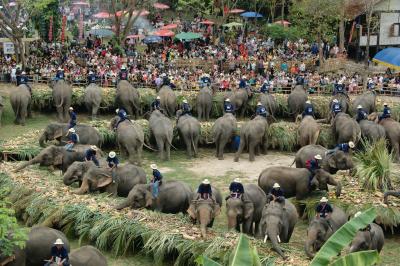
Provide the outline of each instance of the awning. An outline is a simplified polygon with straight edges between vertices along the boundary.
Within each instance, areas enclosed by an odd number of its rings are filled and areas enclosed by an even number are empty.
[[[246,13],[242,13],[240,16],[248,18],[261,18],[264,16],[259,13],[255,12],[245,12]]]
[[[168,30],[163,29],[159,30],[153,33],[154,35],[162,37],[171,37],[175,35],[175,33],[173,31],[169,30]]]
[[[182,32],[178,34],[175,37],[179,39],[180,40],[190,40],[202,38],[202,35],[197,33],[191,32]]]
[[[229,13],[233,14],[237,14],[242,13],[246,10],[240,9],[233,9],[229,11]]]
[[[101,13],[94,14],[93,17],[101,19],[110,18],[111,15],[107,12],[99,12]]]
[[[163,39],[159,36],[148,36],[144,38],[143,41],[146,44],[158,43],[162,42]]]
[[[397,48],[391,47],[382,50],[375,55],[373,59],[373,62],[384,65],[390,68],[396,69],[400,69],[400,48]]]
[[[170,24],[166,25],[160,28],[161,29],[165,30],[169,30],[177,28],[177,24]]]
[[[153,6],[154,8],[163,10],[165,9],[169,9],[170,7],[168,5],[161,3],[154,3]]]

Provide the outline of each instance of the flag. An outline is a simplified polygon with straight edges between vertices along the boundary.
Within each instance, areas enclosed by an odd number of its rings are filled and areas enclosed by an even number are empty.
[[[68,18],[64,15],[62,19],[62,23],[61,38],[61,42],[64,43],[65,39],[65,30],[67,19]]]
[[[83,13],[80,13],[79,28],[79,39],[83,39]]]
[[[348,43],[351,43],[354,31],[356,25],[356,21],[353,21],[353,23],[351,29]]]
[[[53,16],[50,16],[49,23],[49,29],[48,36],[49,42],[52,42],[53,38]]]
[[[228,14],[229,10],[228,6],[226,4],[224,7],[224,11],[223,11],[225,15]]]

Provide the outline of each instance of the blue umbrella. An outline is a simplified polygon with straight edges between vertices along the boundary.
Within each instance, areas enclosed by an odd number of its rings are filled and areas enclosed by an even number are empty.
[[[162,37],[153,35],[154,36],[148,36],[143,39],[143,42],[146,44],[157,43],[162,42],[163,38],[162,40]]]
[[[114,35],[114,32],[108,29],[104,29],[101,28],[97,29],[91,29],[89,32],[90,34],[101,37],[102,38],[106,37],[110,37]]]
[[[246,13],[242,13],[240,16],[247,18],[261,18],[264,16],[259,13],[255,12],[244,12]]]
[[[392,48],[387,48],[382,50],[375,55],[373,59],[374,62],[396,69],[400,69],[400,48],[396,48],[390,47]]]

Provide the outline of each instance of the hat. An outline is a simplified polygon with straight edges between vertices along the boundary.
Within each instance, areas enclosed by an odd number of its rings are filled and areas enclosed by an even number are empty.
[[[333,100],[334,103],[338,103],[338,100],[336,99]]]
[[[166,73],[162,73],[161,77],[166,77]]]
[[[354,148],[355,146],[354,142],[350,141],[349,140],[349,144],[348,142],[350,148]]]
[[[157,96],[156,99],[160,100],[161,99],[160,96]]]
[[[268,83],[268,80],[266,79],[265,78],[264,83]]]
[[[246,76],[242,76],[242,79],[246,79]]]
[[[311,104],[311,101],[309,100],[306,101],[307,104]]]
[[[55,241],[54,245],[64,245],[63,241],[59,238]]]
[[[71,128],[67,131],[74,133],[75,133],[75,129],[73,128]]]
[[[362,107],[363,106],[359,105],[358,104],[357,109],[361,109]]]
[[[210,184],[210,181],[208,179],[204,179],[202,182],[202,184],[207,184],[205,185]]]
[[[354,216],[354,218],[358,217],[361,213],[362,214],[361,210],[360,212],[359,210]]]
[[[228,98],[224,101],[229,102],[230,102],[230,99]]]
[[[273,188],[280,188],[280,185],[278,183],[274,183]]]
[[[98,149],[97,146],[93,145],[90,147],[90,148],[95,151],[99,150]]]
[[[258,101],[257,106],[261,106],[262,105],[260,101],[259,103]]]
[[[116,112],[118,115],[119,110],[117,107]]]
[[[185,99],[184,98],[183,103],[187,103],[189,102]]]
[[[314,156],[315,159],[320,160],[322,159],[321,155],[319,154],[318,154]]]
[[[24,71],[20,74],[25,75],[27,73]]]
[[[241,182],[240,178],[236,178],[235,177],[234,182],[238,183],[242,183]]]
[[[109,152],[109,157],[111,158],[115,158],[116,154],[114,151],[110,151],[112,152]]]
[[[62,71],[63,70],[60,66],[58,69],[58,71]]]
[[[150,167],[151,169],[156,170],[157,170],[157,165],[155,164],[151,164]]]
[[[382,105],[387,106],[388,104],[386,102]]]
[[[89,71],[89,75],[92,75],[93,73],[93,71]]]
[[[322,197],[320,200],[320,202],[326,202],[324,203],[328,202],[328,199],[326,197]]]
[[[74,110],[73,107],[69,107],[69,110],[72,110],[70,111]]]
[[[121,70],[125,70],[126,68],[126,66],[124,65],[122,65]]]

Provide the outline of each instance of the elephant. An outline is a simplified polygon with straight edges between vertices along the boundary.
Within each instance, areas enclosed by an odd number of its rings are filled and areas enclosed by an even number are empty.
[[[337,144],[343,143],[347,143],[350,141],[354,142],[355,146],[357,144],[361,138],[361,130],[359,124],[347,114],[343,113],[338,113],[335,117],[332,124],[332,130],[333,134],[335,137]]]
[[[212,191],[213,199],[204,200],[202,199],[197,199],[197,193],[194,193],[193,198],[187,212],[192,219],[196,222],[200,224],[200,228],[201,232],[203,238],[207,237],[206,236],[207,227],[212,227],[215,218],[219,215],[222,204],[222,196],[219,190],[212,186]]]
[[[51,258],[51,248],[56,240],[60,238],[63,242],[64,246],[69,253],[69,242],[65,235],[60,231],[50,228],[42,226],[34,226],[31,230],[28,236],[25,249],[26,263],[27,266],[44,266],[44,260],[47,260]]]
[[[261,232],[261,237],[263,237],[265,243],[268,237],[271,241],[273,248],[278,254],[284,258],[286,258],[283,252],[278,243],[282,242],[284,243],[288,243],[290,239],[293,232],[295,226],[298,220],[298,214],[296,208],[289,200],[285,199],[283,202],[272,201],[265,205],[262,212],[262,217],[259,226],[260,227],[259,232]]]
[[[243,125],[240,131],[240,143],[239,148],[235,155],[234,161],[237,162],[239,161],[239,156],[246,147],[249,151],[249,161],[255,161],[255,155],[259,154],[260,147],[262,151],[265,155],[267,153],[268,143],[267,134],[268,124],[267,119],[261,116],[256,116],[256,117]]]
[[[234,107],[235,105],[236,112],[240,113],[240,117],[244,117],[245,112],[247,107],[248,100],[252,97],[252,93],[250,88],[248,87],[245,89],[239,89],[229,93],[225,95],[224,100],[228,99],[229,98]]]
[[[371,223],[370,225],[369,223],[370,228],[369,230],[359,231],[357,233],[350,245],[350,253],[355,252],[367,250],[376,250],[380,253],[382,249],[384,244],[385,236],[384,238],[384,233],[381,227],[375,223]]]
[[[385,118],[380,121],[379,124],[380,125],[384,127],[386,135],[386,139],[388,139],[392,150],[394,160],[396,163],[400,162],[400,123],[395,120],[391,118]],[[377,120],[378,115],[377,113],[373,113],[369,115],[368,119],[373,121]]]
[[[140,124],[126,120],[119,124],[116,130],[116,141],[121,152],[127,155],[130,163],[135,163],[141,166],[141,160],[144,141],[144,133],[142,128]],[[110,125],[111,129],[115,128],[120,118],[117,116],[111,120]]]
[[[369,114],[370,114],[376,111],[376,96],[375,92],[371,91],[367,91],[362,94],[356,97],[353,102],[352,107],[352,112],[353,114],[357,114],[357,106],[360,105],[361,105],[364,110]]]
[[[298,129],[298,135],[297,133],[298,138],[298,142],[301,147],[312,144],[316,144],[320,133],[320,126],[312,116],[305,116],[302,120]]]
[[[114,207],[119,210],[127,207],[131,207],[134,209],[142,208],[146,208],[164,213],[171,213],[175,214],[181,212],[186,213],[191,201],[193,193],[192,189],[184,182],[171,180],[172,181],[163,181],[159,188],[159,192],[158,196],[155,200],[152,195],[152,184],[140,184],[135,186],[129,193],[128,197],[120,204]]]
[[[329,104],[329,111],[327,121],[329,123],[332,121],[333,117],[332,113],[333,101],[335,99],[337,99],[341,107],[341,112],[344,113],[349,113],[350,100],[348,96],[342,93],[338,93],[338,94],[333,96]]]
[[[170,160],[170,149],[172,145],[173,133],[173,127],[170,119],[163,114],[158,110],[154,110],[149,119],[149,123],[150,135],[155,138],[158,148],[160,160]]]
[[[92,161],[75,161],[69,166],[67,170],[63,175],[63,181],[65,185],[69,186],[73,184],[75,182],[79,182],[79,186],[81,186],[84,174],[92,167],[96,166],[95,165]],[[100,167],[106,167],[107,163],[105,161],[101,160],[99,161]]]
[[[115,171],[115,184],[112,179],[112,175],[110,169],[106,167],[99,167],[93,166],[89,167],[82,177],[82,183],[79,189],[74,193],[81,195],[91,191],[99,190],[101,192],[105,192],[110,193],[114,196],[127,197],[130,191],[137,185],[146,183],[146,175],[144,171],[141,167],[136,166],[132,164],[122,164],[117,167]],[[68,176],[68,169],[63,178],[65,184],[75,180],[74,175]]]
[[[46,142],[49,141],[58,140],[60,144],[64,144],[68,139],[67,135],[69,127],[69,124],[65,123],[59,123],[55,122],[47,125],[39,139],[39,143],[41,147],[45,147]],[[89,125],[79,124],[74,127],[75,131],[76,129],[76,133],[79,137],[79,144],[97,145],[97,147],[101,147],[103,141],[102,137],[97,129]]]
[[[2,115],[4,107],[4,101],[2,96],[0,94],[0,127],[1,125]]]
[[[188,158],[197,157],[198,144],[200,137],[200,131],[201,127],[199,121],[195,118],[188,114],[184,115],[180,115],[182,111],[178,109],[177,113],[177,117],[178,121],[176,126],[180,137],[185,144]]]
[[[296,197],[297,201],[305,198],[309,195],[311,191],[317,188],[328,191],[327,184],[336,186],[336,196],[339,197],[341,193],[341,183],[335,180],[335,178],[323,169],[316,170],[314,177],[310,181],[311,172],[304,168],[294,168],[279,166],[273,166],[262,171],[258,179],[258,185],[268,194],[275,183],[279,183],[284,192],[285,198]]]
[[[294,162],[296,163],[296,168],[306,168],[307,160],[314,158],[315,155],[320,154],[322,158],[322,162],[320,164],[321,168],[331,174],[336,174],[338,170],[348,170],[354,168],[354,164],[350,154],[344,152],[340,150],[336,151],[333,153],[327,154],[328,150],[324,147],[320,145],[308,145],[301,148],[296,154]]]
[[[31,94],[29,89],[26,84],[22,84],[12,91],[14,92],[10,94],[10,102],[15,115],[15,118],[14,122],[15,124],[24,126],[26,118],[31,116]]]
[[[69,118],[69,109],[71,105],[72,97],[72,88],[70,84],[63,80],[58,80],[54,85],[53,87],[52,94],[54,102],[55,107],[56,105],[57,114],[57,118],[59,122],[64,123],[68,122]]]
[[[219,160],[223,160],[223,155],[225,146],[230,142],[232,138],[235,134],[237,127],[237,123],[236,119],[234,115],[230,113],[226,113],[221,117],[216,120],[212,128],[212,132],[213,140],[216,146],[216,156]]]
[[[173,117],[175,114],[177,107],[177,98],[173,90],[168,86],[163,86],[160,90],[158,94],[159,97],[160,95],[160,107],[168,117]]]
[[[360,120],[359,125],[361,130],[361,134],[362,138],[368,141],[373,142],[374,142],[380,139],[384,139],[386,138],[386,134],[385,129],[382,125],[380,125],[368,120]]]
[[[343,210],[335,206],[331,206],[333,207],[333,211],[329,219],[321,218],[316,218],[318,217],[313,218],[308,227],[307,232],[307,236],[305,244],[305,253],[309,258],[313,258],[315,254],[322,246],[331,235],[335,232],[343,225],[347,222],[347,216]]]
[[[388,190],[390,191],[386,191],[384,194],[384,203],[387,204],[388,204],[388,198],[389,196],[393,196],[399,198],[400,198],[400,191]]]
[[[303,85],[296,85],[295,87],[289,95],[287,100],[289,109],[291,115],[294,115],[294,119],[296,120],[297,116],[303,112],[304,110],[305,104],[308,98],[308,97],[304,89]]]
[[[98,84],[92,83],[90,84],[89,84],[85,91],[84,100],[86,107],[86,108],[91,116],[91,120],[96,119],[98,111],[99,110],[102,99],[102,88],[97,85]]]
[[[205,87],[200,90],[200,91],[197,96],[196,103],[197,110],[198,120],[203,120],[207,121],[209,120],[213,102],[213,99],[212,92],[209,87]]]
[[[117,87],[115,99],[116,105],[125,109],[129,116],[130,115],[134,115],[134,116],[136,120],[139,116],[140,112],[140,96],[137,90],[126,80],[122,80],[118,83]]]
[[[274,116],[278,110],[278,104],[275,98],[272,94],[266,93],[268,94],[261,94],[259,101],[263,104],[261,105],[265,106],[268,111],[273,118]]]
[[[96,248],[92,246],[88,245],[86,245],[72,251],[69,255],[69,261],[72,266],[107,266],[107,260],[105,256]]]
[[[259,227],[259,223],[262,216],[262,212],[263,208],[266,203],[266,195],[262,189],[258,186],[254,184],[244,184],[244,194],[239,198],[229,197],[226,201],[226,213],[228,220],[228,229],[235,229],[241,232],[240,227],[242,224],[242,232],[247,234],[256,236],[260,236]],[[254,230],[253,229],[253,224],[255,225]]]
[[[6,256],[0,252],[0,265],[11,266],[25,266],[26,255],[25,254],[25,249],[22,249],[18,247],[14,247],[13,252],[14,253],[10,256]]]
[[[13,171],[17,172],[33,164],[40,164],[40,166],[49,166],[53,169],[55,167],[59,169],[64,173],[66,172],[68,168],[73,162],[78,161],[84,161],[85,155],[86,150],[90,148],[90,145],[74,145],[74,151],[66,151],[64,147],[56,146],[52,145],[43,149],[40,153],[30,160],[22,163]],[[98,154],[102,154],[102,151],[98,150]]]

